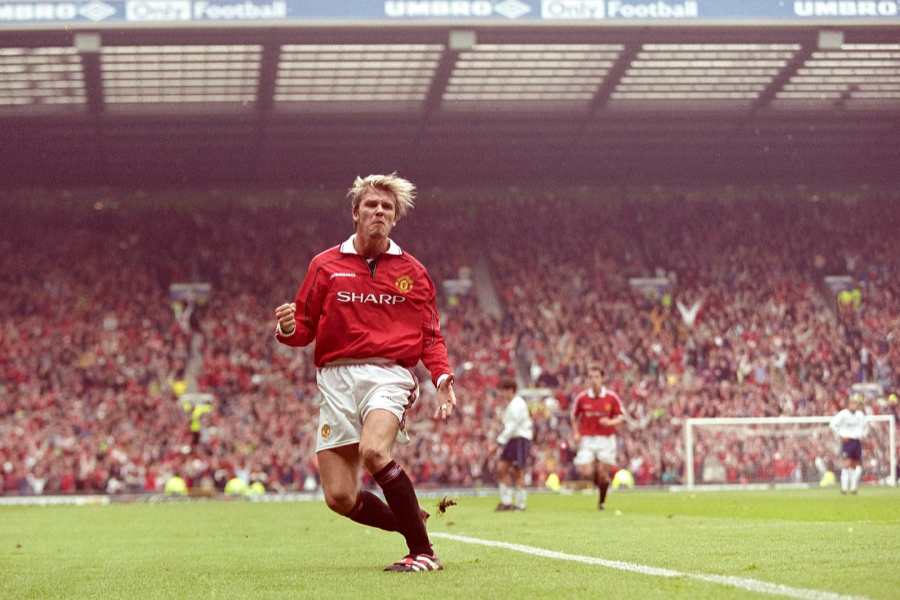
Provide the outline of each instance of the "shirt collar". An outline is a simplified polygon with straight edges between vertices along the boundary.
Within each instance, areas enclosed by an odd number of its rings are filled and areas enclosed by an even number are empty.
[[[607,395],[607,389],[605,386],[601,386],[600,390],[596,390],[592,387],[590,388],[591,396],[597,398],[603,397]]]
[[[356,237],[356,234],[354,234],[340,245],[340,252],[346,254],[358,254],[354,246],[354,241]],[[393,240],[389,239],[389,246],[385,254],[395,255],[399,255],[402,253],[401,249]]]

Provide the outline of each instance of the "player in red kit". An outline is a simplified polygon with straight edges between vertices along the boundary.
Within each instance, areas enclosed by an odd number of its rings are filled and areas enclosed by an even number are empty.
[[[356,234],[313,258],[294,301],[276,308],[276,339],[289,346],[305,346],[314,340],[318,387],[323,399],[320,408],[316,451],[326,503],[332,510],[362,524],[403,534],[410,553],[384,570],[404,572],[435,571],[443,568],[432,548],[412,482],[401,466],[392,459],[392,450],[406,412],[418,395],[417,379],[410,369],[421,360],[430,372],[438,393],[439,406],[435,417],[448,418],[456,404],[446,346],[440,330],[435,287],[425,268],[388,237],[395,223],[413,207],[415,189],[412,183],[393,174],[357,178],[349,192]],[[359,486],[360,467],[365,468],[382,488],[387,503]]]
[[[575,429],[575,438],[578,448],[574,463],[581,477],[591,480],[596,484],[599,490],[598,508],[603,511],[610,480],[610,476],[615,467],[616,457],[616,431],[625,418],[621,400],[617,394],[604,386],[604,372],[600,364],[592,363],[588,367],[588,376],[591,387],[578,394],[574,400],[572,412]]]

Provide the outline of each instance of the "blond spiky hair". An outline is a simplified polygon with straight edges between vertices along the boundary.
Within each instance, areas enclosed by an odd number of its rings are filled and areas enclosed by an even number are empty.
[[[347,196],[351,201],[354,211],[359,205],[366,191],[377,189],[389,192],[396,200],[396,221],[407,214],[414,206],[416,191],[415,185],[411,182],[398,176],[397,171],[387,175],[379,175],[375,174],[369,175],[364,178],[358,176],[349,190]]]

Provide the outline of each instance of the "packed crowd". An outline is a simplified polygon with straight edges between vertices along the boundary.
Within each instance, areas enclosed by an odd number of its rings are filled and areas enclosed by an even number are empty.
[[[465,486],[491,483],[501,406],[494,390],[499,379],[515,374],[523,385],[543,390],[530,396],[537,432],[531,481],[537,485],[551,473],[573,478],[569,398],[583,386],[586,361],[594,357],[606,364],[609,385],[621,394],[630,420],[620,436],[620,463],[633,471],[639,483],[679,482],[684,470],[681,424],[686,417],[834,414],[855,382],[879,382],[886,394],[897,389],[900,253],[892,252],[893,232],[900,230],[895,197],[876,189],[859,188],[821,196],[800,188],[680,190],[668,188],[544,191],[423,192],[419,208],[395,229],[394,239],[427,265],[438,286],[481,269],[490,272],[501,312],[493,316],[478,285],[465,294],[448,288],[441,296],[443,328],[456,372],[460,410],[447,422],[433,421],[429,392],[411,409],[412,442],[397,453],[420,485]],[[117,192],[46,193],[42,203],[11,196],[0,231],[4,265],[0,277],[5,300],[0,307],[0,481],[6,494],[156,491],[171,474],[181,473],[194,489],[221,490],[230,477],[259,481],[276,492],[318,487],[314,453],[317,401],[311,349],[286,348],[272,339],[272,307],[292,298],[313,254],[346,238],[352,231],[349,210],[334,193],[285,191],[262,194],[195,193],[190,201]],[[695,473],[719,480],[807,479],[834,455],[830,437],[769,448],[719,435],[697,438]],[[200,338],[196,388],[215,399],[194,436],[175,383],[184,377],[196,337]],[[190,328],[178,323],[168,292],[170,282],[209,281],[213,294],[195,307]],[[842,306],[822,282],[830,274],[850,275],[862,300]],[[896,404],[868,402],[874,412],[896,411]]]
[[[779,198],[749,190],[716,190],[714,201],[704,192],[687,193],[673,202],[673,190],[666,190],[658,199],[609,207],[591,220],[564,202],[541,201],[535,219],[506,225],[525,239],[538,239],[546,227],[563,232],[537,254],[526,246],[492,251],[500,283],[517,324],[530,334],[532,371],[551,373],[548,379],[572,382],[590,356],[604,362],[632,417],[631,429],[623,438],[624,461],[645,481],[674,481],[684,471],[679,422],[686,417],[809,415],[835,413],[855,383],[879,379],[886,393],[893,389],[900,355],[892,337],[900,326],[897,299],[898,254],[891,247],[898,220],[894,199],[843,195],[841,201],[824,202],[798,189],[795,197]],[[853,311],[837,311],[834,293],[822,285],[824,275],[846,273],[858,282],[863,300]],[[705,456],[718,453],[731,462],[745,460],[735,449],[702,442],[695,450],[698,474]],[[637,293],[627,279],[636,274],[653,274],[670,283]],[[767,478],[773,471],[765,459],[753,458],[754,472],[733,475],[732,481]],[[804,471],[815,460],[795,450],[787,459]],[[884,429],[869,445],[882,448],[881,474],[886,472]],[[817,457],[834,455],[833,443],[821,441],[815,449]],[[897,407],[873,405],[874,412]],[[534,269],[514,268],[533,261]]]
[[[156,228],[137,225],[138,221],[79,211],[63,215],[47,211],[18,211],[14,208],[4,215],[0,248],[4,264],[0,278],[4,300],[0,305],[0,464],[5,493],[49,493],[127,489],[142,490],[152,484],[160,465],[177,453],[176,442],[183,418],[165,386],[168,379],[183,368],[188,355],[187,339],[175,325],[166,296],[168,281],[177,276],[178,260],[158,241]]]

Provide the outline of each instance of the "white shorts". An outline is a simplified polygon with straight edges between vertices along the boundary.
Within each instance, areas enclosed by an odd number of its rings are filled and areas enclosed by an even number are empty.
[[[320,368],[317,373],[317,383],[321,395],[317,435],[316,452],[332,448],[359,443],[363,422],[372,410],[381,409],[389,411],[401,422],[407,409],[411,406],[418,396],[418,381],[410,370],[395,364],[360,363],[356,364],[342,364]]]
[[[617,450],[617,445],[616,436],[611,435],[609,436],[584,436],[581,438],[578,451],[573,461],[576,466],[588,465],[596,461],[615,466]]]

